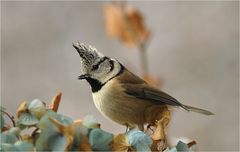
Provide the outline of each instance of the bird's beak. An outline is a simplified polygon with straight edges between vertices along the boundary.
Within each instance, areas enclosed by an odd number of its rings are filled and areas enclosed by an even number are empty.
[[[78,77],[79,81],[80,80],[89,78],[91,76],[88,74],[84,74],[79,76]]]

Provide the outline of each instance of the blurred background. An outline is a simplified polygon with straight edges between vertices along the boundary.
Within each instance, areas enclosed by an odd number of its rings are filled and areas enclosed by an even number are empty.
[[[149,73],[161,80],[161,89],[167,92],[183,103],[207,109],[215,113],[215,116],[205,116],[194,113],[189,113],[180,109],[173,111],[168,134],[171,145],[176,143],[176,139],[185,138],[197,141],[198,149],[202,151],[239,151],[239,145],[239,17],[239,2],[222,2],[218,1],[206,2],[141,2],[133,1],[126,4],[135,7],[143,14],[145,24],[151,31],[151,39],[147,49]],[[31,101],[36,98],[49,103],[54,95],[60,90],[63,94],[59,112],[76,119],[92,113],[101,124],[103,129],[114,133],[125,132],[125,128],[105,118],[97,111],[92,100],[90,86],[84,81],[79,81],[77,78],[80,73],[79,64],[79,56],[72,46],[72,42],[78,41],[93,45],[105,55],[116,58],[135,73],[141,76],[142,69],[138,49],[127,47],[118,40],[107,36],[103,7],[108,2],[53,2],[29,2],[15,2],[1,2],[1,105],[5,107],[9,113],[14,114],[21,100]]]

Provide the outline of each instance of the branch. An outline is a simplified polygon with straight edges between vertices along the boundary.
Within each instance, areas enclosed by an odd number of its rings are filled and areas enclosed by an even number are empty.
[[[11,115],[4,111],[1,111],[6,115],[7,115],[10,120],[11,120],[14,128],[16,125],[15,121],[14,118],[15,120],[14,116],[11,116]]]

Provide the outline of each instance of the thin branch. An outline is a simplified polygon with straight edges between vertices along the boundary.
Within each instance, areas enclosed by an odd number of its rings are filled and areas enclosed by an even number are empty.
[[[1,111],[6,115],[7,115],[10,120],[11,120],[14,128],[16,125],[15,121],[14,118],[15,120],[14,116],[11,116],[11,115],[4,111]]]
[[[143,70],[143,74],[147,74],[149,72],[148,69],[148,63],[147,56],[146,47],[145,43],[140,43],[138,48],[140,53],[140,63]]]
[[[39,130],[39,128],[37,128],[32,132],[31,136],[34,137],[37,133]]]

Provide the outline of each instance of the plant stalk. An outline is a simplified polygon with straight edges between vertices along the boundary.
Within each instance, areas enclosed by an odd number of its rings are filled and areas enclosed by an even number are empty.
[[[12,122],[14,128],[16,125],[14,118],[14,116],[10,116],[10,114],[6,113],[8,112],[2,111],[6,116],[7,114],[7,116]]]
[[[143,75],[147,74],[148,72],[148,63],[147,56],[146,47],[144,43],[140,43],[139,47],[140,57],[140,64],[143,70]]]

